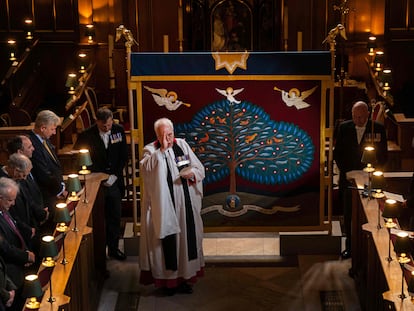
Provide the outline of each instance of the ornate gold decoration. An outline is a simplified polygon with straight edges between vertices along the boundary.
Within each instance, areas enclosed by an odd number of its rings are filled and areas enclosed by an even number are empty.
[[[218,70],[224,68],[231,74],[238,68],[245,70],[247,69],[247,60],[249,56],[249,52],[239,53],[223,53],[215,52],[211,54],[215,61],[215,69]]]

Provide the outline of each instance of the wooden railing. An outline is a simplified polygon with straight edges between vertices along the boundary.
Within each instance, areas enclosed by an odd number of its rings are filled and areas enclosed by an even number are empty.
[[[44,96],[45,88],[41,74],[39,56],[39,45],[37,39],[33,44],[26,48],[22,56],[16,61],[12,63],[1,83],[1,88],[2,100],[8,107],[10,118],[13,123],[8,125],[22,126],[20,125],[29,125],[32,120],[32,115],[37,108],[42,102]]]
[[[412,301],[408,296],[406,279],[402,276],[402,269],[396,257],[392,243],[390,245],[390,235],[384,224],[383,217],[378,218],[379,208],[377,199],[369,199],[363,196],[361,191],[354,190],[352,196],[352,267],[350,271],[355,281],[361,304],[362,310],[372,311],[383,310],[414,310],[414,305]],[[347,174],[347,177],[354,182],[354,186],[363,189],[368,180],[368,174],[363,171],[352,171]],[[405,294],[409,298],[401,299],[400,296],[403,289],[403,285]],[[389,250],[394,260],[388,262]],[[407,178],[412,176],[412,172],[407,173]],[[404,187],[405,182],[401,182],[399,187]],[[381,229],[378,229],[378,220],[380,220]]]
[[[101,188],[101,182],[107,178],[107,174],[99,173],[94,173],[86,176],[86,192],[88,204],[84,202],[85,190],[77,203],[68,206],[76,207],[76,226],[80,231],[73,231],[74,225],[73,216],[64,240],[65,254],[62,249],[63,235],[55,233],[57,245],[61,248],[56,260],[56,265],[52,268],[39,267],[38,275],[44,292],[39,310],[51,311],[58,310],[86,310],[90,311],[97,310],[104,279],[106,268],[105,232],[104,227],[103,194]],[[64,256],[68,260],[67,264],[59,263]],[[50,297],[55,298],[53,302],[48,301]],[[50,282],[52,286],[52,292],[50,288]]]

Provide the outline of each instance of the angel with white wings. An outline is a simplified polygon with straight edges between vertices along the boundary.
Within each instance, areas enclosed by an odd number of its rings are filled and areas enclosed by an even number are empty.
[[[242,101],[236,100],[234,96],[238,94],[244,90],[244,88],[236,89],[235,91],[232,87],[228,87],[224,90],[216,88],[216,91],[220,94],[226,97],[226,98],[231,104],[234,103],[238,104]]]
[[[144,86],[144,88],[151,92],[155,102],[156,102],[158,106],[165,106],[169,111],[173,111],[176,110],[182,105],[189,107],[192,105],[187,103],[182,102],[184,101],[178,100],[178,96],[176,92],[172,91],[168,91],[167,89],[159,89],[153,88],[146,86]]]
[[[288,107],[292,107],[293,106],[298,110],[306,108],[310,106],[307,102],[303,101],[314,92],[318,86],[316,86],[311,89],[301,92],[296,88],[291,88],[288,92],[281,89],[275,86],[273,90],[279,91],[281,92],[282,98],[282,99]]]

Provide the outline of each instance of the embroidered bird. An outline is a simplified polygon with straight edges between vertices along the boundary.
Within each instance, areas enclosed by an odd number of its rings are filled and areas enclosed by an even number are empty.
[[[303,101],[314,92],[318,86],[316,86],[311,89],[301,92],[296,88],[291,88],[288,92],[281,89],[275,86],[273,90],[279,91],[281,92],[282,98],[282,99],[288,107],[292,107],[293,106],[298,110],[306,108],[310,106],[307,102]]]
[[[244,115],[246,113],[243,111],[240,112],[235,115],[235,117],[236,119]]]
[[[253,134],[248,136],[246,136],[245,141],[245,143],[249,143],[255,139],[258,134],[256,133]]]
[[[204,137],[200,138],[199,143],[204,143],[208,141],[209,139],[209,135],[207,132]]]
[[[187,103],[182,102],[184,101],[178,100],[178,96],[176,92],[172,91],[168,91],[167,89],[157,89],[146,86],[144,86],[145,89],[151,92],[155,102],[156,102],[158,106],[164,106],[168,109],[166,110],[172,111],[176,110],[182,105],[189,107],[192,105]]]
[[[236,100],[234,96],[238,94],[244,90],[244,88],[242,88],[235,90],[231,87],[228,87],[224,90],[223,90],[216,88],[216,91],[220,94],[226,97],[229,102],[232,103],[239,103],[242,101]]]

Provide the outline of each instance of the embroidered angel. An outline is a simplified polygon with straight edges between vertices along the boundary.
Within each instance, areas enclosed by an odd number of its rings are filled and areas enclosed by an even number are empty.
[[[158,106],[165,106],[169,111],[173,111],[176,110],[182,105],[189,107],[192,105],[187,103],[182,102],[184,101],[178,100],[178,96],[176,92],[172,91],[168,91],[167,89],[157,89],[146,86],[144,86],[144,88],[151,92],[155,102],[156,102]]]
[[[314,92],[318,86],[316,86],[309,90],[301,92],[296,88],[290,88],[289,92],[282,90],[275,86],[274,90],[279,91],[281,92],[282,98],[282,99],[288,107],[292,107],[293,106],[298,110],[306,108],[310,106],[307,102],[303,101]]]
[[[242,101],[236,100],[234,96],[238,94],[244,90],[244,88],[236,89],[235,91],[232,87],[228,87],[224,90],[218,89],[216,87],[216,91],[227,98],[227,99],[230,103],[234,103],[238,104]]]

